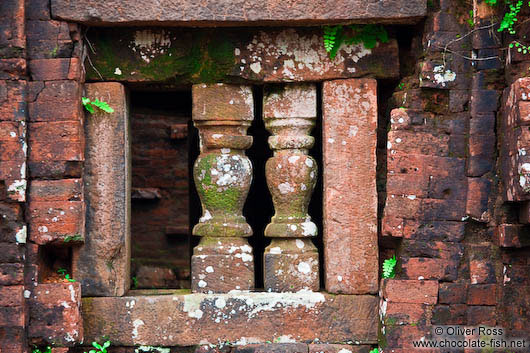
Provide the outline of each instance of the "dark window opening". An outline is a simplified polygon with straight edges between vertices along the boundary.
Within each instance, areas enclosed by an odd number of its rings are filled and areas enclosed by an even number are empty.
[[[201,238],[191,236],[192,227],[199,222],[202,210],[193,179],[193,165],[199,154],[199,142],[198,131],[193,125],[191,118],[192,97],[190,88],[184,90],[168,91],[149,91],[135,90],[131,91],[132,181],[131,239],[132,243],[131,278],[132,289],[167,289],[190,288],[190,261],[193,250]],[[262,116],[263,86],[257,86],[253,88],[255,113],[254,120],[248,130],[248,135],[253,136],[253,145],[245,152],[253,164],[253,179],[243,212],[254,233],[248,240],[254,251],[255,286],[258,290],[263,288],[263,253],[271,240],[264,236],[264,231],[274,213],[272,199],[266,183],[265,164],[273,153],[268,144],[269,133],[265,128]],[[313,241],[319,250],[321,287],[323,288],[322,193],[322,155],[320,91],[319,87],[317,123],[311,134],[315,137],[315,146],[309,151],[319,165],[317,184],[309,206],[309,213],[320,231]]]

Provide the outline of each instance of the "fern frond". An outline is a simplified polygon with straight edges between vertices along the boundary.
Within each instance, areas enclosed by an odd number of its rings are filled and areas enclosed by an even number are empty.
[[[101,101],[100,101],[97,99],[96,99],[92,102],[92,106],[93,105],[104,111],[108,113],[113,113],[114,111],[114,109],[109,106],[108,103]]]
[[[395,267],[397,263],[397,259],[394,255],[392,258],[384,260],[382,267],[383,272],[382,275],[383,278],[394,278],[395,276]]]

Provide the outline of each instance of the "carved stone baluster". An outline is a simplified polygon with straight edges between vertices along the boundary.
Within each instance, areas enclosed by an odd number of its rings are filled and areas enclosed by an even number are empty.
[[[312,193],[316,183],[318,170],[316,162],[307,152],[314,145],[314,138],[309,135],[315,124],[316,116],[316,88],[314,84],[291,84],[282,89],[272,89],[265,93],[263,112],[266,128],[274,135],[269,138],[269,145],[274,151],[274,156],[267,161],[266,166],[267,183],[273,199],[275,214],[265,230],[265,236],[272,238],[272,242],[265,250],[264,258],[265,276],[265,290],[277,292],[291,292],[306,289],[319,291],[319,267],[318,252],[310,238],[317,236],[317,229],[307,212]]]
[[[253,118],[253,101],[251,87],[245,86],[218,84],[201,84],[193,86],[193,119],[195,126],[199,129],[201,152],[194,166],[194,179],[201,201],[203,213],[199,222],[193,229],[193,235],[202,237],[199,245],[194,248],[192,259],[192,291],[204,293],[221,293],[233,290],[249,290],[254,288],[254,264],[252,250],[245,238],[252,235],[252,230],[241,213],[249,190],[252,178],[252,166],[249,159],[245,156],[245,150],[252,145],[252,137],[245,134]]]

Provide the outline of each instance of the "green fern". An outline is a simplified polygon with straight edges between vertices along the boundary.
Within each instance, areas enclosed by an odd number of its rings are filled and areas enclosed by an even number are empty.
[[[51,353],[51,347],[49,346],[47,346],[45,350],[41,351],[40,349],[36,348],[35,347],[32,351],[32,353]]]
[[[368,353],[379,353],[379,352],[378,348],[375,348]]]
[[[104,342],[102,346],[98,343],[94,341],[93,343],[92,341],[92,346],[98,350],[91,349],[89,352],[90,353],[107,353],[107,348],[110,347],[111,342],[109,341]]]
[[[323,35],[324,47],[330,58],[334,59],[339,49],[343,43],[350,45],[362,43],[366,49],[373,49],[379,41],[383,43],[388,42],[388,34],[382,25],[368,24],[370,25],[351,25],[347,27],[351,30],[352,35],[346,36],[343,25],[331,26],[324,26],[323,31],[324,31]]]
[[[382,267],[383,272],[382,275],[383,278],[394,278],[395,276],[395,267],[397,263],[397,259],[394,255],[392,258],[384,260]]]
[[[107,113],[113,113],[114,109],[109,106],[108,103],[101,101],[97,99],[93,100],[93,101],[88,98],[84,97],[82,97],[82,103],[85,109],[92,114],[95,112],[94,106],[95,107],[96,107]]]

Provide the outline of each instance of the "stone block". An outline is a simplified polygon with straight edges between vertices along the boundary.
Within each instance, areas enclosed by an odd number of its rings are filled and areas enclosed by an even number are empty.
[[[71,242],[71,244],[79,243],[84,241],[85,227],[85,203],[81,201],[31,201],[28,206],[29,218],[29,236],[32,241],[38,244],[42,245],[50,243],[62,244]]]
[[[495,326],[497,322],[495,312],[495,306],[468,306],[466,314],[467,318],[467,325]]]
[[[332,23],[337,21],[368,20],[380,20],[384,19],[385,23],[399,23],[416,22],[426,14],[426,2],[415,0],[406,4],[399,1],[372,6],[359,0],[341,0],[330,3],[325,1],[307,2],[300,2],[293,4],[287,4],[275,1],[246,1],[239,0],[224,4],[209,0],[197,7],[195,2],[189,0],[180,2],[164,1],[156,5],[149,3],[139,4],[133,0],[123,1],[114,0],[103,3],[96,3],[86,0],[74,3],[64,0],[52,0],[51,6],[52,11],[57,18],[72,22],[81,22],[87,24],[110,24],[114,23],[139,25],[151,23],[154,17],[161,24],[180,25],[191,22],[199,23],[203,26],[218,26],[224,23],[233,25],[250,26],[263,25],[280,22],[301,25]]]
[[[431,305],[412,303],[398,303],[392,302],[386,304],[386,310],[384,316],[385,324],[389,326],[391,322],[394,325],[424,325],[430,323],[430,319],[432,315],[433,306]]]
[[[61,179],[68,178],[78,178],[82,177],[83,161],[37,161],[39,162],[32,161],[28,161],[28,168],[30,177],[35,178]]]
[[[81,286],[77,281],[72,283],[42,283],[32,289],[32,293],[30,299],[30,316],[28,332],[29,337],[41,339],[51,344],[67,346],[72,346],[83,341],[83,326],[80,307],[81,305]]]
[[[467,321],[467,317],[466,312],[467,306],[463,304],[455,304],[451,305],[437,305],[433,311],[432,319],[431,323],[435,325],[465,325]]]
[[[477,259],[471,258],[469,262],[469,268],[471,283],[474,284],[483,284],[494,283],[496,282],[495,273],[494,267],[491,258],[483,259]]]
[[[26,72],[26,60],[19,58],[12,59],[0,59],[0,80],[11,80],[18,79],[22,76],[25,76]]]
[[[231,353],[307,353],[308,349],[308,345],[303,343],[274,343],[270,344],[253,344],[242,346],[235,346]]]
[[[86,218],[86,240],[83,246],[73,251],[73,277],[80,281],[84,295],[121,296],[129,289],[130,274],[130,150],[127,95],[124,86],[118,83],[94,83],[85,85],[88,98],[104,100],[114,109],[114,113],[95,112],[86,123],[86,159],[84,169],[84,181],[85,199],[87,203]]]
[[[24,298],[23,294],[24,290],[24,287],[19,285],[20,286],[4,286],[0,288],[0,307],[15,307],[24,305]]]
[[[25,8],[26,14],[26,18],[29,20],[50,20],[50,5],[49,1],[45,0],[26,0],[26,4]]]
[[[382,282],[382,293],[383,297],[387,302],[404,303],[429,304],[437,304],[439,284],[437,280],[406,280],[384,279]]]
[[[522,225],[514,224],[501,224],[496,227],[494,235],[494,240],[497,245],[501,247],[510,248],[519,248],[524,247],[530,245],[530,238],[528,235],[528,229]]]
[[[419,258],[413,257],[411,258],[406,258],[402,259],[402,268],[405,278],[412,279],[418,279],[441,280],[452,281],[457,279],[457,271],[458,261],[449,259],[431,258]]]
[[[323,215],[324,231],[325,286],[329,292],[355,294],[376,293],[378,289],[377,199],[376,183],[377,107],[376,81],[371,79],[325,81],[323,88],[323,195],[324,211]]]
[[[377,342],[378,308],[378,300],[377,296],[361,295],[333,295],[306,291],[295,293],[238,292],[226,294],[178,294],[138,296],[84,298],[82,308],[83,314],[85,342],[101,341],[103,336],[110,340],[114,346],[134,346],[139,345],[162,346],[186,346],[209,342],[229,342],[249,343],[251,337],[254,342],[276,342],[283,339],[298,342],[312,341],[317,338],[322,342],[330,342],[357,341],[361,344],[372,344]],[[110,327],[121,327],[115,331]]]

